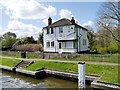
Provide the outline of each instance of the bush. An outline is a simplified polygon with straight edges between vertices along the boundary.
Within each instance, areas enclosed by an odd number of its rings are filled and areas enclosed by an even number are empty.
[[[118,46],[116,42],[111,42],[109,46],[107,48],[108,53],[117,53],[118,51]]]
[[[15,50],[18,51],[25,51],[32,52],[39,51],[43,51],[43,48],[41,44],[25,44],[23,45],[19,45],[15,46]]]
[[[103,54],[107,53],[107,48],[106,47],[102,47],[98,45],[97,48],[96,48],[98,53]]]

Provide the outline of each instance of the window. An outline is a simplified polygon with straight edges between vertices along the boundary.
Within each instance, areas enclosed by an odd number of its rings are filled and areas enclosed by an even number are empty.
[[[51,47],[54,47],[54,41],[51,42]]]
[[[50,42],[47,42],[47,47],[50,47]]]
[[[59,33],[63,33],[63,27],[59,27]]]
[[[83,45],[86,45],[86,39],[83,39]]]
[[[54,32],[53,28],[51,28],[51,34],[55,33]]]
[[[73,41],[69,41],[65,42],[62,42],[62,48],[74,48],[73,45]]]
[[[62,48],[66,48],[66,42],[62,42]]]
[[[49,34],[49,28],[47,28],[47,34]]]
[[[67,43],[66,41],[66,48],[73,48],[73,42],[72,41],[68,41]]]

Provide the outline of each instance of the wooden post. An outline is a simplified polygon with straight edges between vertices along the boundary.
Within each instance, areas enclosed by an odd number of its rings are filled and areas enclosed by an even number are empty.
[[[79,62],[78,65],[78,90],[85,90],[86,86],[85,81],[85,62]]]

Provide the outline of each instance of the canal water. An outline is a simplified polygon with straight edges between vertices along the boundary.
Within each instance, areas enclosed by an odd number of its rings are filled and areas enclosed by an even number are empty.
[[[73,89],[78,90],[77,87],[78,89],[78,83],[76,82],[65,80],[52,77],[47,77],[43,79],[36,79],[20,75],[16,74],[6,71],[1,71],[0,74],[0,89],[3,88],[73,88],[71,89],[75,88]],[[87,85],[87,87],[88,89],[86,90],[90,90],[90,85]]]

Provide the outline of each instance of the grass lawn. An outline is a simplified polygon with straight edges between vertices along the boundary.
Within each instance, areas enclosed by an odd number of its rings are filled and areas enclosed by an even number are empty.
[[[99,75],[101,76],[100,80],[113,83],[119,83],[120,85],[120,80],[118,80],[118,66],[103,65],[96,65],[90,64],[86,64],[86,74],[94,74]],[[50,68],[58,70],[63,70],[73,72],[78,72],[78,65],[74,63],[57,62],[40,61],[38,61],[28,67],[24,69],[30,70],[34,70],[32,71],[42,68]]]
[[[0,65],[3,65],[13,67],[22,60],[10,59],[3,58],[1,59],[0,60]]]
[[[16,58],[21,58],[20,55],[14,55],[4,54],[0,54],[0,56],[3,56]]]
[[[53,60],[65,60],[78,61],[82,61],[95,62],[103,62],[114,63],[118,63],[119,58],[117,57],[120,57],[120,54],[108,54],[108,56],[102,56],[102,57],[94,55],[95,54],[91,55],[87,55],[81,54],[80,57],[72,59],[58,58],[50,58]],[[27,58],[32,59],[39,59],[41,58],[37,55],[31,54],[27,54]],[[7,56],[16,58],[20,58],[20,55],[14,55],[16,56],[5,54],[0,54],[0,56]]]
[[[119,79],[118,76],[119,76],[118,73],[118,66],[102,65],[86,64],[86,74],[94,74],[99,75],[101,76],[100,80],[112,83],[119,83],[120,85],[120,80],[117,79]],[[35,63],[26,68],[23,69],[25,69],[34,71],[35,70],[42,68],[50,68],[58,70],[63,70],[71,72],[78,72],[78,65],[75,63],[60,62],[56,62],[42,61],[36,61]],[[12,67],[14,66],[22,60],[10,59],[2,58],[1,60],[0,58],[1,65],[4,65]]]
[[[78,59],[77,57],[75,60],[80,61],[86,61],[99,62],[105,62],[114,63],[118,63],[119,58],[118,58],[120,55],[120,54],[108,54],[108,56],[101,56],[103,57],[94,55],[93,56],[91,55],[92,56],[87,55],[83,55],[85,54],[81,55]]]

